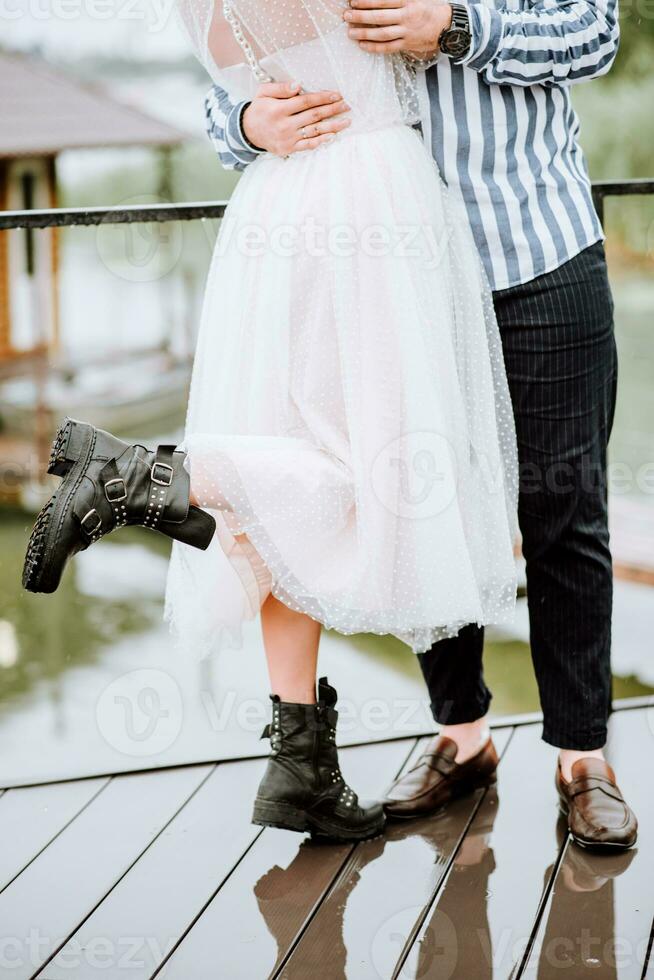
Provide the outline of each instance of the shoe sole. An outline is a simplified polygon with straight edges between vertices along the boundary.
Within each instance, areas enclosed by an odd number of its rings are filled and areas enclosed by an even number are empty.
[[[637,835],[630,843],[622,843],[606,841],[590,841],[578,836],[568,827],[570,835],[576,844],[588,851],[605,852],[609,851],[613,852],[626,851],[633,847],[637,842]],[[561,800],[559,803],[559,809],[562,815],[569,818],[569,807]]]
[[[304,833],[309,832],[314,836],[327,838],[334,841],[361,841],[377,836],[383,832],[386,822],[384,817],[372,825],[356,830],[347,830],[304,810],[288,804],[257,799],[255,802],[252,820],[253,824]]]
[[[60,427],[54,439],[47,473],[64,477],[59,489],[44,506],[38,515],[28,543],[22,578],[23,587],[29,592],[47,594],[54,593],[58,587],[66,560],[56,562],[53,558],[62,525],[74,496],[85,473],[95,445],[96,432],[93,426],[66,418]]]
[[[406,821],[419,819],[424,817],[435,816],[446,810],[448,806],[456,800],[469,795],[478,789],[491,787],[497,783],[497,775],[494,773],[489,777],[471,782],[469,781],[453,788],[448,798],[434,807],[418,810],[411,813],[396,813],[385,808],[386,818],[391,821]]]

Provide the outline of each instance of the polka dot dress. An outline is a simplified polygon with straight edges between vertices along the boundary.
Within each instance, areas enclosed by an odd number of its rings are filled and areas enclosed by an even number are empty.
[[[235,192],[221,228],[207,284],[195,362],[184,444],[196,499],[216,515],[220,531],[206,553],[175,543],[168,578],[166,615],[186,649],[201,656],[239,642],[243,622],[254,617],[270,591],[289,606],[342,633],[394,634],[416,652],[470,624],[507,623],[513,616],[516,587],[513,545],[517,491],[515,430],[492,302],[462,208],[450,197],[418,133],[406,123],[409,102],[390,60],[363,54],[338,28],[327,43],[305,39],[282,53],[286,70],[310,88],[337,86],[334,66],[363,58],[363,68],[346,70],[354,125],[328,146],[282,159],[266,153],[247,169]],[[278,0],[266,0],[266,10],[278,7]]]

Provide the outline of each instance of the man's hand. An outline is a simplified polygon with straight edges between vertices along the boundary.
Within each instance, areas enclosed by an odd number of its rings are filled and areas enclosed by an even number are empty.
[[[351,121],[348,116],[349,107],[338,92],[326,91],[311,93],[303,93],[298,83],[271,83],[261,85],[255,98],[243,113],[242,124],[245,136],[255,146],[279,156],[285,156],[298,151],[314,149],[323,143],[331,141],[335,134],[347,128]]]
[[[441,33],[451,25],[452,11],[450,4],[435,0],[350,0],[350,8],[343,16],[350,26],[349,36],[359,42],[361,48],[372,53],[406,52],[421,57],[430,57],[436,54]]]

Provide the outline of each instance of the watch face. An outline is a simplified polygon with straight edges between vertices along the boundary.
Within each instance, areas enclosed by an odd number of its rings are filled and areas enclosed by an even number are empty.
[[[470,46],[471,36],[468,31],[458,28],[451,28],[443,39],[442,44],[442,49],[445,54],[456,58],[463,57],[468,51]]]

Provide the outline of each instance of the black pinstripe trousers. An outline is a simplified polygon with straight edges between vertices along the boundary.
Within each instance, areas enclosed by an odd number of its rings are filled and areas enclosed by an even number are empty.
[[[530,282],[494,293],[495,308],[503,340],[506,367],[516,419],[520,464],[519,517],[526,563],[532,656],[544,718],[543,739],[557,747],[586,750],[604,746],[611,699],[610,647],[613,586],[607,517],[607,444],[613,420],[616,393],[617,359],[613,327],[613,307],[603,245],[598,242],[555,270]],[[492,696],[482,677],[483,630],[471,625],[453,639],[440,642],[419,657],[429,691],[434,717],[440,723],[455,724],[474,720],[486,714]]]

